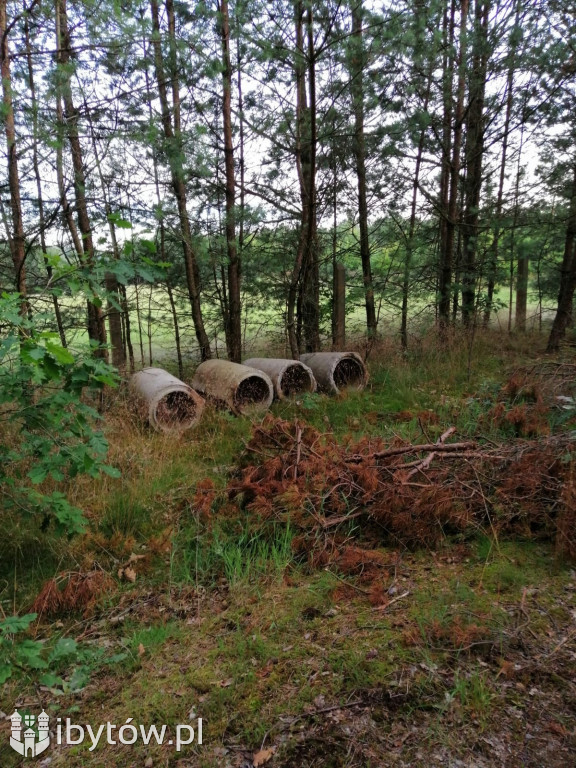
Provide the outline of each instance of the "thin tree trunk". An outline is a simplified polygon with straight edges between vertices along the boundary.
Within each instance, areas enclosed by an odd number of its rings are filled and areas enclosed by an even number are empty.
[[[453,253],[448,246],[448,229],[452,143],[453,89],[454,65],[454,56],[452,52],[454,47],[455,25],[455,0],[451,0],[450,9],[446,6],[443,17],[443,39],[444,45],[442,86],[443,94],[442,147],[442,155],[439,197],[440,219],[439,244],[438,297],[438,317],[441,334],[446,329],[450,321],[450,307]]]
[[[149,288],[147,320],[147,327],[148,349],[148,356],[149,366],[152,366],[153,362],[152,351],[152,313],[151,309],[152,305],[153,287],[150,283]]]
[[[124,329],[124,340],[125,346],[128,352],[128,358],[130,370],[133,373],[135,369],[135,362],[133,346],[131,336],[131,329],[130,310],[127,297],[126,287],[122,284],[119,284],[119,290],[121,301],[122,313]]]
[[[29,15],[24,16],[24,27],[27,62],[28,80],[31,98],[33,135],[32,154],[33,169],[36,183],[39,221],[39,231],[41,248],[49,285],[52,279],[53,270],[47,258],[47,248],[45,236],[46,225],[44,209],[44,204],[38,154],[38,139],[39,135],[38,116],[38,106],[32,60],[32,51],[30,41]],[[57,329],[62,346],[66,348],[67,344],[60,307],[57,295],[52,291],[52,300]]]
[[[116,275],[112,272],[107,272],[105,276],[106,290],[110,297],[107,302],[107,314],[113,365],[123,372],[126,365],[126,352],[122,330],[121,304],[118,281]],[[112,210],[104,178],[92,119],[89,107],[84,98],[84,108],[90,131],[92,147],[105,209],[111,241],[113,256],[116,262],[120,260],[120,253],[118,245],[115,226],[111,216]]]
[[[238,64],[237,79],[238,106],[239,120],[239,159],[240,181],[239,220],[238,245],[239,258],[241,263],[244,243],[245,225],[245,142],[244,116],[243,114],[244,104],[243,99],[242,76],[240,41],[240,36],[238,36],[236,41],[237,45],[237,60]]]
[[[86,180],[83,156],[78,127],[79,115],[73,101],[71,86],[70,64],[72,55],[71,39],[68,27],[66,0],[56,0],[57,34],[57,62],[63,74],[61,88],[67,137],[70,145],[74,175],[74,187],[78,225],[82,239],[82,264],[90,271],[95,270],[95,255],[86,196]],[[107,353],[103,347],[106,343],[106,331],[102,312],[95,296],[88,300],[88,334],[91,341],[99,346],[96,352],[97,356],[107,358]]]
[[[560,343],[563,339],[572,318],[572,307],[576,284],[576,163],[574,166],[568,219],[567,223],[563,258],[561,269],[557,311],[554,319],[547,346],[547,352],[552,353],[558,351]]]
[[[137,321],[138,331],[139,344],[141,359],[141,364],[144,368],[145,363],[144,350],[143,340],[142,321],[140,308],[139,293],[139,286],[136,281],[134,286],[135,296],[135,305]]]
[[[338,223],[337,219],[338,213],[338,160],[334,146],[332,147],[330,156],[331,162],[332,184],[332,238],[331,242],[332,268],[332,292],[331,325],[332,348],[337,351],[339,341],[337,300],[339,285],[339,277],[337,273],[338,255]],[[332,137],[336,135],[335,120],[332,126]]]
[[[57,144],[56,153],[56,171],[59,194],[60,205],[64,223],[70,234],[73,246],[79,260],[83,261],[84,251],[80,237],[74,220],[72,208],[68,200],[64,176],[63,163],[64,127],[65,126],[61,95],[58,90],[56,97]],[[56,22],[59,30],[59,21],[57,15]]]
[[[230,30],[227,0],[220,0],[219,6],[222,53],[222,72],[223,94],[222,106],[225,168],[225,204],[226,210],[225,227],[228,262],[228,314],[226,328],[226,338],[229,360],[240,363],[242,355],[241,300],[241,268],[236,239],[235,207],[236,185],[235,178],[231,99],[232,77],[232,69],[230,55]]]
[[[314,34],[312,4],[308,3],[306,14],[308,87],[309,95],[309,108],[305,114],[306,142],[308,146],[303,153],[303,179],[305,187],[302,191],[302,206],[308,205],[305,257],[301,288],[301,314],[303,333],[306,353],[320,350],[319,313],[319,270],[317,224],[316,160],[317,152],[317,110],[316,87],[316,62],[314,46]]]
[[[496,205],[494,217],[495,225],[488,263],[487,301],[483,319],[483,327],[488,328],[493,305],[499,254],[499,248],[502,225],[502,216],[506,167],[513,102],[513,90],[516,61],[515,57],[517,44],[515,44],[511,52],[510,64],[508,68],[506,90],[506,106],[502,142],[502,149]],[[518,26],[521,4],[518,0],[515,15],[515,25]]]
[[[470,73],[469,102],[466,119],[466,143],[465,152],[466,174],[462,234],[462,317],[465,326],[469,326],[475,314],[476,298],[475,294],[479,225],[479,217],[484,151],[484,109],[488,55],[488,19],[490,8],[490,0],[475,0],[475,19],[473,45],[472,68]]]
[[[420,174],[426,135],[426,129],[422,129],[419,139],[413,182],[413,186],[410,217],[408,234],[406,244],[406,250],[402,288],[401,329],[401,342],[402,348],[405,352],[408,347],[408,334],[407,330],[408,316],[408,307],[410,279],[414,247],[414,240],[416,224],[417,203]],[[428,107],[431,83],[429,77],[423,105],[423,111],[426,112]]]
[[[170,305],[173,322],[175,338],[175,342],[179,374],[180,378],[183,378],[183,361],[178,317],[176,304],[174,299],[173,290],[169,280],[167,278],[166,283],[167,291]]]
[[[527,249],[521,243],[518,248],[516,286],[516,301],[515,324],[515,329],[522,333],[526,331],[527,307],[528,280],[529,276],[529,261]]]
[[[508,323],[508,333],[512,332],[513,301],[514,293],[515,254],[516,243],[515,242],[520,208],[519,204],[520,188],[521,162],[524,136],[524,124],[521,125],[520,142],[518,153],[514,197],[514,211],[512,225],[510,229],[509,277],[509,300]]]
[[[366,174],[366,151],[364,129],[364,76],[365,58],[362,26],[363,22],[362,0],[356,0],[352,4],[352,34],[351,43],[354,47],[351,59],[351,89],[354,117],[354,140],[353,144],[356,167],[360,240],[360,250],[364,288],[367,330],[368,336],[374,336],[377,331],[369,237]]]
[[[454,117],[452,153],[450,172],[448,208],[447,214],[445,247],[446,251],[444,259],[446,265],[450,265],[450,272],[453,261],[458,223],[458,207],[460,188],[460,177],[461,153],[463,126],[465,89],[466,80],[465,57],[467,31],[466,26],[468,10],[468,0],[461,0],[460,13],[460,23],[458,52],[456,64],[458,73],[457,86],[457,96]],[[450,295],[449,289],[447,293],[448,299]],[[445,288],[449,288],[449,281]]]
[[[12,95],[12,84],[8,40],[9,32],[7,18],[7,0],[0,0],[0,71],[2,79],[2,98],[3,118],[7,148],[8,180],[12,220],[11,224],[10,239],[11,254],[14,268],[15,287],[20,296],[20,314],[24,317],[28,316],[29,308],[27,298],[25,258],[26,258],[24,229],[21,203],[17,148]]]
[[[210,359],[212,354],[209,340],[204,325],[200,297],[200,278],[196,256],[192,247],[191,229],[187,209],[187,198],[183,172],[181,137],[179,121],[179,87],[176,69],[171,74],[174,114],[174,127],[168,102],[160,33],[159,9],[157,0],[150,0],[152,18],[154,58],[157,84],[162,116],[162,123],[165,141],[169,148],[169,161],[172,185],[178,209],[185,269],[193,322],[202,360]],[[171,44],[175,45],[174,34],[174,10],[171,0],[167,0],[166,5],[171,33]]]
[[[302,0],[296,0],[294,7],[295,13],[296,46],[295,57],[296,97],[296,141],[295,154],[296,166],[299,179],[302,202],[301,223],[296,254],[288,288],[287,303],[287,331],[291,355],[295,359],[299,358],[299,342],[295,319],[298,290],[307,246],[310,209],[306,199],[306,185],[309,175],[309,144],[306,152],[306,142],[303,131],[307,110],[306,85],[306,66],[303,37],[303,7]]]
[[[161,262],[165,264],[168,260],[166,252],[166,230],[164,214],[160,189],[160,184],[158,162],[158,152],[155,144],[152,149],[153,172],[156,197],[157,214],[159,221],[159,253]],[[178,363],[179,374],[182,379],[183,373],[183,361],[181,347],[181,340],[177,309],[172,286],[168,275],[165,280],[170,304],[174,328],[175,344]],[[153,125],[152,95],[148,67],[145,67],[145,73],[146,93],[150,124]],[[147,54],[146,40],[144,39],[143,43],[144,55]]]

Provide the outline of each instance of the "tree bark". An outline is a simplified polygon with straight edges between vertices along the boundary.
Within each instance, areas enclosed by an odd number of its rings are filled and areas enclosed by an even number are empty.
[[[66,0],[56,0],[57,36],[57,62],[63,74],[61,90],[64,107],[64,122],[71,152],[74,175],[74,187],[77,219],[82,241],[80,255],[83,265],[90,271],[95,270],[95,255],[86,195],[86,179],[82,149],[79,137],[79,114],[74,104],[71,86],[70,66],[73,58],[72,46],[68,23]],[[98,347],[95,354],[100,357],[107,358],[105,347],[106,341],[106,333],[103,315],[97,298],[95,294],[88,301],[88,338]]]
[[[236,238],[235,203],[236,189],[234,159],[231,94],[232,86],[232,70],[230,52],[230,30],[228,6],[227,0],[220,0],[219,6],[220,20],[220,31],[222,50],[222,73],[223,95],[222,105],[225,171],[225,208],[226,212],[225,227],[228,263],[228,305],[226,337],[228,356],[231,361],[240,363],[242,355],[241,302],[241,267]]]
[[[334,278],[334,314],[335,318],[334,339],[333,349],[339,351],[344,351],[346,339],[346,279],[345,266],[341,263],[337,263],[334,269],[335,273]]]
[[[204,325],[200,297],[200,278],[196,256],[193,250],[190,223],[187,211],[187,201],[186,188],[183,176],[183,167],[179,113],[179,87],[176,69],[171,73],[174,113],[174,126],[173,124],[168,99],[160,34],[159,8],[157,0],[150,0],[153,34],[154,61],[164,136],[167,146],[172,185],[178,209],[185,269],[193,322],[202,360],[210,359],[212,355],[210,344]],[[174,35],[174,12],[172,0],[165,0],[171,34],[171,44],[175,44]]]
[[[352,4],[352,34],[351,43],[353,47],[350,70],[351,80],[351,89],[354,117],[354,140],[353,144],[356,167],[360,240],[360,250],[364,288],[367,330],[368,336],[375,336],[377,328],[369,239],[366,173],[366,150],[364,126],[364,76],[365,58],[363,36],[363,15],[362,0],[356,0]]]
[[[452,152],[449,179],[449,193],[446,226],[445,253],[443,259],[447,276],[451,274],[458,224],[458,208],[460,185],[461,152],[463,128],[465,88],[466,80],[465,56],[467,32],[466,28],[468,9],[468,0],[461,0],[460,13],[459,43],[456,64],[458,74],[456,103],[454,113]],[[446,309],[449,314],[450,286],[450,279],[444,284],[445,296],[441,296],[442,310]],[[443,320],[445,313],[441,311],[441,320]],[[447,308],[445,304],[446,298],[448,302]]]
[[[301,286],[302,290],[301,312],[305,352],[317,352],[320,347],[319,318],[319,272],[317,226],[316,156],[317,152],[317,113],[316,90],[316,63],[314,47],[314,37],[312,4],[307,4],[306,19],[307,45],[307,61],[309,108],[302,114],[305,139],[303,147],[302,179],[304,184],[301,194],[302,206],[308,206],[304,267]]]
[[[299,235],[296,255],[288,289],[287,304],[287,330],[290,349],[293,358],[298,360],[300,351],[300,337],[296,323],[296,308],[299,292],[309,270],[310,251],[314,248],[316,239],[315,222],[316,209],[315,198],[315,121],[312,128],[312,122],[315,118],[315,103],[308,109],[306,89],[306,72],[313,72],[313,66],[307,67],[307,60],[304,42],[304,12],[302,0],[296,0],[294,5],[296,38],[295,65],[296,89],[296,136],[295,157],[300,189],[302,209]],[[298,313],[298,323],[301,325],[305,312],[303,308]],[[302,307],[302,290],[298,304]],[[311,85],[311,93],[315,96],[315,90]]]
[[[12,95],[12,86],[10,60],[8,41],[9,32],[7,18],[7,0],[0,0],[0,72],[2,79],[2,107],[7,149],[8,181],[12,222],[9,237],[12,261],[14,269],[15,287],[20,296],[20,314],[24,317],[28,316],[29,308],[27,298],[26,271],[25,264],[26,255],[24,230],[21,201],[17,146]]]
[[[495,223],[493,238],[489,252],[488,267],[487,297],[483,320],[483,327],[488,328],[493,305],[499,254],[499,248],[502,225],[502,215],[507,157],[512,113],[514,76],[516,64],[516,43],[511,50],[511,56],[507,74],[506,93],[506,106],[502,142],[502,148],[496,205],[494,217]],[[518,26],[521,4],[520,0],[517,1],[515,15],[515,25]]]
[[[53,270],[47,258],[46,231],[46,223],[39,162],[38,145],[39,128],[38,123],[38,105],[32,59],[32,51],[30,41],[30,28],[28,15],[24,17],[24,25],[28,78],[31,98],[33,138],[32,153],[33,170],[36,184],[38,207],[40,244],[49,285],[53,276]],[[52,301],[57,328],[62,346],[66,348],[67,344],[60,307],[57,295],[52,291]]]
[[[476,296],[478,238],[479,234],[479,217],[484,151],[484,108],[488,57],[488,19],[490,8],[490,0],[475,0],[475,17],[472,60],[469,85],[469,102],[466,119],[466,138],[465,153],[466,175],[464,194],[464,207],[462,225],[462,317],[465,326],[469,326],[475,314]]]
[[[572,317],[572,306],[576,285],[576,162],[574,166],[568,217],[563,257],[560,276],[560,286],[558,298],[557,311],[554,319],[547,346],[547,352],[552,353],[558,351]]]
[[[522,332],[526,332],[528,280],[529,274],[529,263],[528,252],[521,242],[518,248],[516,284],[516,300],[515,327],[516,331]]]
[[[451,0],[450,8],[446,6],[443,18],[443,38],[444,46],[442,88],[443,92],[442,153],[439,198],[440,220],[439,243],[438,308],[438,316],[441,334],[446,329],[450,321],[450,307],[453,252],[448,246],[448,229],[452,141],[453,89],[454,65],[454,57],[453,53],[455,30],[455,0]]]
[[[420,179],[420,173],[423,156],[424,146],[426,134],[426,129],[422,129],[419,139],[413,182],[412,199],[408,235],[406,241],[406,250],[402,288],[401,327],[401,344],[404,351],[408,350],[408,307],[410,279],[414,248],[414,240],[416,225],[417,204]],[[423,105],[423,111],[427,112],[430,93],[430,77],[429,77]]]
[[[125,338],[122,331],[122,305],[118,281],[114,272],[108,271],[105,276],[105,282],[106,290],[109,296],[107,303],[107,315],[112,357],[112,364],[122,372],[125,371],[127,356],[126,358]],[[116,228],[111,218],[112,210],[106,185],[102,170],[95,132],[89,106],[84,99],[84,109],[90,129],[91,142],[101,190],[111,241],[114,260],[119,262],[120,254],[116,234]]]

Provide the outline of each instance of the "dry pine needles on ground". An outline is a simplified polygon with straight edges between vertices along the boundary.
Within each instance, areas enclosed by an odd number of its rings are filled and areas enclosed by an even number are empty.
[[[249,514],[256,525],[272,521],[289,523],[297,532],[293,545],[315,565],[324,565],[341,557],[343,546],[350,543],[348,522],[362,523],[362,539],[372,543],[411,547],[418,546],[434,547],[447,534],[487,531],[496,536],[503,534],[529,535],[555,539],[561,554],[576,555],[575,527],[576,521],[574,462],[569,451],[572,440],[568,435],[542,437],[536,440],[518,439],[496,446],[467,441],[447,442],[454,437],[454,428],[447,430],[435,444],[408,445],[397,440],[387,447],[382,440],[364,439],[354,444],[343,445],[306,424],[267,417],[262,426],[255,427],[239,467],[227,485],[224,502],[218,515],[233,516]],[[200,485],[194,503],[206,516],[218,493],[206,483]]]

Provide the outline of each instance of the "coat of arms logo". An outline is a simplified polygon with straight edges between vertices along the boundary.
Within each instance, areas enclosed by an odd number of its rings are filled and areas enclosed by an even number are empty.
[[[25,757],[36,757],[47,749],[50,744],[49,723],[49,717],[43,710],[36,720],[34,715],[25,714],[23,718],[16,709],[10,719],[12,724],[10,742],[11,747],[20,754]],[[35,723],[37,723],[36,730],[32,729]]]

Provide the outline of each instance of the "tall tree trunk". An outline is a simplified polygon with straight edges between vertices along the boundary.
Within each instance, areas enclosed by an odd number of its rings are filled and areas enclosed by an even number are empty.
[[[440,220],[439,241],[438,300],[438,317],[441,333],[450,323],[450,307],[453,252],[448,246],[448,229],[452,143],[453,91],[454,63],[455,12],[455,0],[451,0],[450,8],[446,5],[443,17],[443,31],[442,35],[444,44],[442,85],[443,97],[442,141],[442,152],[439,197]]]
[[[449,179],[449,194],[446,227],[445,252],[443,260],[446,267],[450,266],[450,273],[453,262],[458,224],[458,211],[459,207],[461,152],[464,114],[464,107],[466,76],[465,58],[467,31],[468,0],[461,0],[460,8],[459,37],[458,51],[456,65],[458,74],[457,81],[457,92],[454,116],[452,151]],[[449,281],[444,287],[447,291],[448,303],[450,298]],[[444,314],[441,310],[440,317],[444,320]],[[441,309],[445,308],[443,303]],[[441,296],[441,301],[445,297]]]
[[[180,378],[183,378],[183,360],[181,346],[181,340],[177,310],[172,287],[169,279],[166,279],[166,284],[169,301],[173,321],[178,368]]]
[[[338,328],[339,323],[338,298],[340,279],[338,273],[338,159],[335,147],[332,145],[330,153],[330,166],[332,177],[332,236],[331,240],[332,284],[331,327],[332,349],[337,350],[341,335]],[[336,124],[334,119],[332,126],[332,136],[336,137]],[[344,304],[345,302],[345,288],[344,290]]]
[[[551,353],[558,351],[560,343],[563,339],[567,328],[571,321],[573,300],[576,287],[576,162],[574,166],[568,218],[567,222],[563,258],[560,276],[560,286],[558,298],[557,311],[553,323],[547,345],[547,352]]]
[[[417,152],[415,169],[414,174],[409,228],[406,243],[406,250],[402,288],[401,327],[401,342],[402,348],[405,352],[408,347],[408,307],[410,279],[414,248],[414,241],[416,225],[417,204],[420,179],[420,173],[423,156],[424,146],[426,134],[426,129],[423,128],[420,134]],[[423,112],[427,111],[430,93],[431,82],[429,77],[423,105]]]
[[[304,126],[306,131],[306,147],[303,154],[304,160],[302,164],[304,187],[301,196],[303,206],[308,206],[306,247],[302,283],[302,300],[301,307],[304,342],[306,352],[314,352],[320,350],[319,313],[319,269],[317,227],[317,192],[316,188],[317,118],[316,83],[316,57],[314,47],[314,37],[312,3],[308,3],[306,14],[307,50],[307,59],[309,106],[305,114]]]
[[[38,107],[32,59],[32,52],[30,40],[30,29],[28,13],[24,18],[24,26],[29,89],[31,97],[33,138],[32,153],[33,170],[36,184],[38,207],[40,243],[44,262],[49,284],[52,280],[53,270],[48,260],[45,230],[46,224],[38,150],[39,127],[38,122]],[[52,300],[57,329],[62,346],[66,348],[67,344],[60,307],[57,295],[52,291]]]
[[[516,56],[517,42],[511,48],[510,61],[507,72],[506,95],[506,106],[502,140],[502,148],[500,165],[498,189],[494,217],[494,231],[488,259],[487,292],[486,306],[483,319],[483,327],[488,327],[493,306],[499,255],[499,248],[502,225],[502,216],[506,168],[513,101],[513,89],[516,64]],[[521,5],[521,0],[517,0],[515,15],[515,26],[518,27]]]
[[[515,329],[522,333],[526,331],[527,307],[528,280],[529,276],[529,265],[528,250],[521,242],[518,247],[516,284],[516,301],[515,324]]]
[[[302,285],[310,274],[310,258],[315,259],[316,236],[315,219],[316,215],[315,180],[316,149],[315,144],[315,86],[310,83],[310,89],[314,102],[309,109],[307,105],[306,82],[306,73],[312,74],[314,70],[314,61],[308,67],[304,41],[304,12],[302,0],[296,0],[294,4],[296,39],[295,64],[296,90],[296,138],[295,157],[300,189],[302,209],[299,235],[296,255],[288,289],[287,304],[287,331],[291,354],[294,359],[298,359],[300,350],[299,337],[296,321],[297,302],[301,309],[298,313],[298,324],[300,325],[306,312],[303,308]],[[307,329],[311,332],[306,344],[307,349],[319,346],[319,337],[314,344],[314,323],[309,321]],[[308,21],[310,40],[312,23],[310,15]],[[310,49],[307,54],[312,58]],[[312,285],[313,294],[316,286]],[[312,269],[312,280],[315,275]]]
[[[106,290],[109,296],[107,303],[107,315],[113,364],[123,373],[126,366],[126,357],[125,338],[122,331],[122,305],[118,281],[114,272],[108,271],[105,276],[105,282]],[[91,140],[105,211],[107,218],[112,247],[112,251],[115,261],[119,261],[120,255],[117,239],[115,226],[111,216],[112,210],[106,185],[102,170],[100,157],[93,123],[88,103],[84,100],[84,110],[90,129]]]
[[[82,247],[81,256],[83,264],[89,271],[95,270],[95,255],[86,195],[86,179],[82,149],[79,137],[79,114],[74,104],[71,86],[71,73],[70,69],[73,57],[71,38],[69,33],[66,0],[56,0],[57,38],[57,62],[62,73],[61,90],[64,107],[64,121],[71,152],[74,175],[74,188],[78,226],[82,239]],[[106,343],[106,333],[103,314],[95,295],[88,302],[88,333],[90,341],[99,346],[96,355],[106,358],[107,354],[103,347]]]
[[[465,327],[471,324],[475,311],[475,288],[477,277],[476,269],[479,231],[479,216],[484,150],[484,109],[488,55],[488,19],[490,8],[490,0],[475,0],[475,16],[472,61],[469,86],[469,102],[466,119],[466,139],[465,152],[466,178],[464,192],[464,206],[462,226],[462,316]]]
[[[242,263],[242,255],[244,244],[245,220],[245,134],[244,122],[245,121],[243,112],[244,108],[242,79],[242,66],[241,57],[240,36],[238,35],[236,40],[237,48],[237,63],[238,65],[237,78],[239,137],[239,159],[240,181],[239,220],[238,245],[238,249],[240,264]]]
[[[164,136],[167,145],[172,186],[178,207],[182,245],[189,297],[193,322],[202,360],[210,359],[212,354],[209,340],[204,325],[200,297],[200,278],[196,256],[193,250],[190,223],[187,211],[187,198],[184,178],[179,113],[179,86],[176,68],[171,74],[174,114],[174,126],[168,101],[161,40],[159,16],[159,8],[157,0],[150,0],[153,34],[154,61]],[[172,1],[166,0],[166,7],[170,32],[171,45],[175,45],[174,32],[175,19]]]
[[[79,261],[83,260],[83,247],[73,215],[73,211],[68,199],[66,185],[64,175],[63,150],[65,134],[65,124],[60,91],[56,93],[56,112],[57,134],[56,161],[56,172],[59,195],[60,207],[62,211],[63,222],[69,233],[76,253]],[[56,21],[59,30],[59,22],[57,16]]]
[[[236,239],[235,206],[236,187],[235,178],[231,99],[232,79],[232,70],[230,54],[230,26],[227,0],[219,0],[219,21],[222,50],[222,70],[223,92],[222,108],[223,124],[225,171],[226,182],[225,187],[225,204],[226,210],[225,227],[228,262],[228,310],[226,336],[228,356],[234,362],[240,363],[242,355],[241,304],[241,268]]]
[[[20,296],[20,312],[23,317],[27,316],[29,310],[27,296],[25,257],[26,259],[24,229],[22,213],[18,160],[12,94],[12,86],[10,60],[8,41],[9,32],[7,18],[7,0],[0,0],[0,71],[2,79],[2,98],[3,118],[7,148],[8,180],[12,221],[9,236],[12,260],[14,269],[15,287]]]
[[[366,63],[365,58],[363,35],[363,15],[362,0],[355,0],[352,4],[352,34],[351,43],[353,47],[350,70],[351,80],[351,89],[354,117],[354,140],[353,144],[356,167],[360,240],[360,251],[364,286],[367,332],[369,336],[375,336],[377,329],[372,272],[371,264],[368,222],[367,188],[366,181],[366,151],[364,127],[364,70]]]
[[[514,194],[513,217],[512,223],[510,229],[509,268],[509,299],[508,322],[508,332],[512,333],[513,300],[514,292],[515,259],[516,257],[516,235],[520,211],[519,199],[520,197],[520,181],[522,170],[521,162],[524,138],[524,130],[525,126],[523,122],[521,127],[516,169],[516,176]]]

